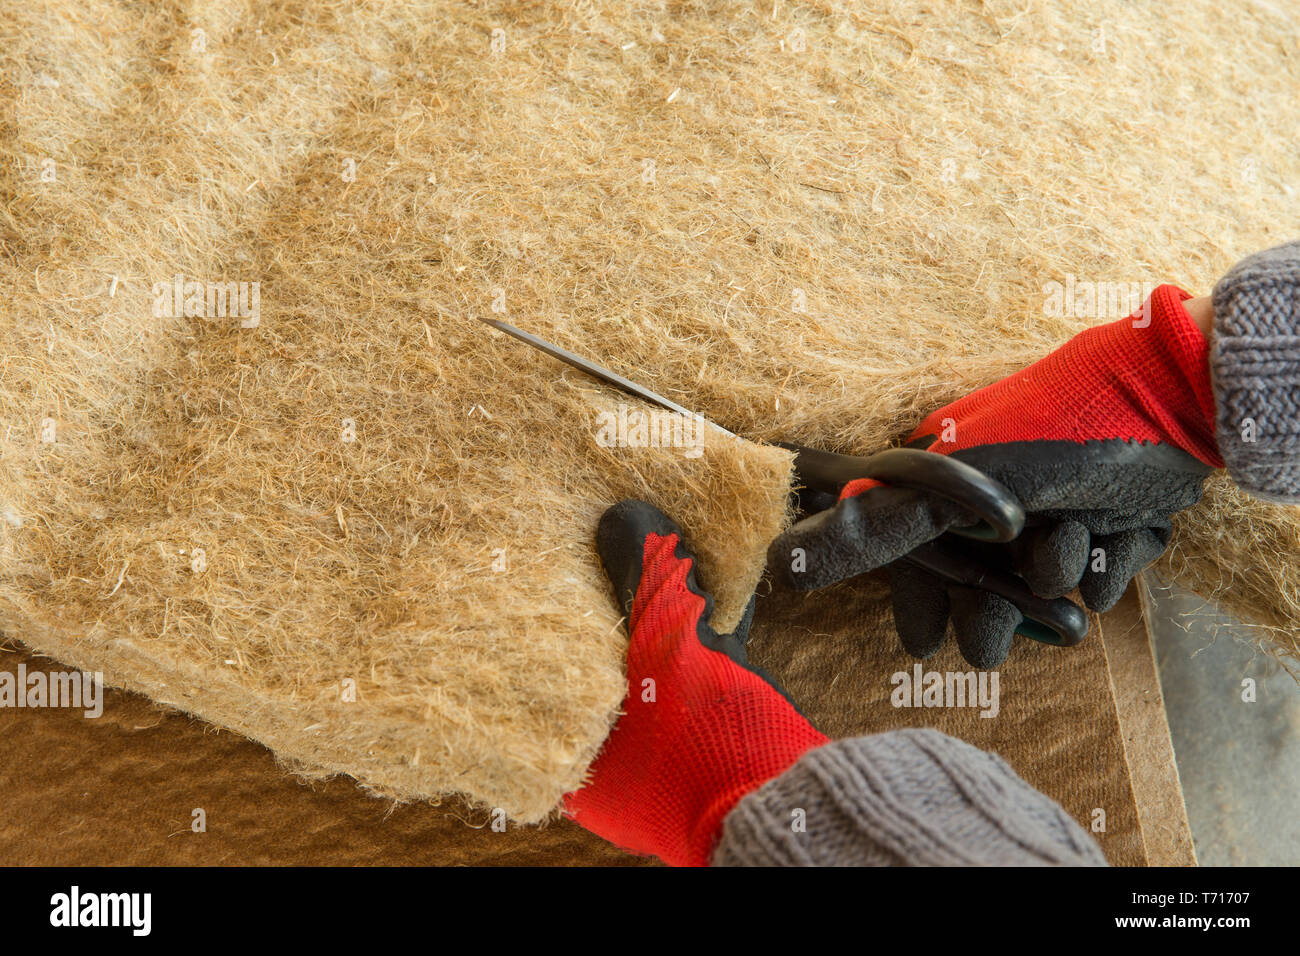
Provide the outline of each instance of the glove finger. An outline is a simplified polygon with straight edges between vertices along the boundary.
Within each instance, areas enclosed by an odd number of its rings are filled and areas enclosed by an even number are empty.
[[[881,486],[839,501],[834,507],[801,520],[775,540],[769,550],[769,565],[777,581],[796,590],[816,590],[883,566],[901,558],[916,547],[936,537],[964,515],[961,509],[948,501],[914,490]]]
[[[696,638],[707,648],[725,655],[737,664],[756,673],[789,700],[789,696],[777,681],[765,672],[748,664],[745,645],[754,615],[755,598],[751,597],[740,623],[732,633],[720,634],[709,624],[713,608],[713,596],[703,589],[696,578],[694,555],[685,547],[680,526],[647,502],[629,499],[612,506],[602,516],[598,524],[596,538],[597,549],[623,612],[628,618],[629,633],[637,625],[632,619],[639,589],[648,586],[647,599],[639,610],[642,617],[657,615],[661,621],[674,621],[692,626]],[[672,584],[682,572],[682,564],[687,564],[683,582],[687,590],[700,600],[692,607],[682,605],[680,588]],[[676,539],[668,556],[666,540],[674,535]],[[652,573],[647,577],[645,565],[648,558],[652,563]]]
[[[597,527],[597,549],[631,631],[636,625],[632,615],[641,587],[652,589],[639,611],[642,616],[651,613],[673,618],[687,615],[697,638],[708,648],[725,654],[742,667],[748,667],[744,644],[753,618],[754,601],[752,597],[736,630],[729,634],[718,634],[710,624],[714,598],[697,582],[695,556],[686,548],[680,527],[655,507],[643,501],[629,499],[612,506],[602,516]],[[680,573],[685,564],[684,585],[688,591],[701,600],[693,608],[680,604],[680,590],[668,583]],[[664,552],[671,537],[676,535],[671,556]],[[652,571],[648,577],[645,566],[648,559],[652,562]]]
[[[953,586],[949,588],[952,618],[958,645],[964,659],[974,667],[985,669],[997,667],[1005,660],[1010,650],[1016,629],[1024,621],[1024,616],[1016,606],[1002,597],[980,589]]]
[[[921,659],[929,658],[940,648],[946,634],[950,608],[949,596],[946,587],[936,576],[909,562],[901,561],[887,566],[895,626],[904,650],[913,657]]]
[[[1133,577],[1162,554],[1169,541],[1169,529],[1158,528],[1141,528],[1093,538],[1087,568],[1079,585],[1079,591],[1087,607],[1099,613],[1109,610],[1119,601]]]
[[[617,503],[602,514],[597,527],[596,540],[597,550],[623,613],[630,618],[637,592],[643,577],[646,539],[652,534],[664,539],[676,534],[683,558],[694,560],[681,543],[683,536],[678,525],[652,505],[643,501],[629,499]]]
[[[1069,593],[1078,586],[1086,568],[1090,551],[1090,536],[1086,527],[1077,521],[1067,519],[1026,529],[1013,544],[1015,570],[1037,596],[1048,598],[1057,598]]]
[[[1073,520],[1083,525],[1093,536],[1108,535],[1147,526],[1156,526],[1168,521],[1170,512],[1154,510],[1132,511],[1124,511],[1112,509],[1073,510],[1063,509],[1054,509],[1046,512],[1036,512],[1034,517],[1058,521],[1063,520]]]

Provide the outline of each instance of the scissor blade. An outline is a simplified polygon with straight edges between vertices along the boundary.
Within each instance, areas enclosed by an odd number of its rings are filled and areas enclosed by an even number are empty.
[[[543,352],[623,391],[683,416],[701,419],[726,434],[734,437],[733,433],[666,398],[585,358],[500,320],[481,318],[481,321]]]

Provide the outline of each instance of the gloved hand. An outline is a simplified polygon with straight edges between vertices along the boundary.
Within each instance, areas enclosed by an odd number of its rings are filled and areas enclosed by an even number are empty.
[[[697,583],[692,555],[683,547],[681,529],[651,505],[629,499],[607,510],[597,526],[597,548],[629,623],[628,690],[623,713],[592,766],[590,783],[565,797],[565,812],[583,827],[631,852],[654,855],[672,865],[706,865],[728,813],[742,797],[790,767],[803,753],[826,742],[768,675],[746,663],[745,645],[753,611],[753,600],[737,630],[720,635],[708,624],[714,601]]]
[[[1208,341],[1181,304],[1189,294],[1164,284],[1130,317],[1083,332],[1038,363],[932,413],[911,435],[905,446],[952,456],[981,470],[1017,495],[1029,518],[1018,540],[983,552],[989,561],[1016,570],[1040,598],[1060,597],[1077,587],[1087,607],[1104,612],[1119,600],[1132,577],[1161,554],[1170,540],[1171,515],[1198,502],[1204,477],[1224,464],[1216,441],[1214,396],[1208,368]],[[987,591],[948,585],[913,565],[895,563],[915,547],[973,520],[954,504],[926,493],[857,480],[845,485],[836,504],[797,523],[770,546],[769,566],[780,583],[801,590],[817,589],[883,566],[889,572],[896,625],[905,650],[924,659],[939,649],[951,616],[963,657],[977,667],[994,667],[1005,659],[1022,616],[1013,604]]]

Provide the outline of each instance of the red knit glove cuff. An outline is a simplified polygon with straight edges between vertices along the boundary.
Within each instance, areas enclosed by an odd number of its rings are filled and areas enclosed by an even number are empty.
[[[929,437],[928,450],[944,455],[976,446],[1035,441],[1069,441],[1078,443],[1119,439],[1135,443],[1168,444],[1187,452],[1213,468],[1223,467],[1215,433],[1215,403],[1209,371],[1209,342],[1181,303],[1192,296],[1172,284],[1157,287],[1142,306],[1126,318],[1086,330],[1034,365],[966,396],[931,414],[908,439],[909,443]],[[840,498],[858,495],[880,483],[863,478],[845,485]]]

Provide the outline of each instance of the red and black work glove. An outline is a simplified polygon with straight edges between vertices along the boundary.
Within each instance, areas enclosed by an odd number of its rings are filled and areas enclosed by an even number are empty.
[[[1004,485],[1019,499],[1027,515],[1026,528],[1014,542],[975,550],[989,562],[1016,571],[1040,598],[1058,598],[1077,587],[1087,607],[1104,612],[1119,600],[1133,576],[1158,557],[1170,541],[1171,515],[1198,502],[1205,476],[1223,465],[1215,437],[1215,411],[1206,338],[1181,303],[1190,296],[1173,285],[1162,285],[1128,318],[1087,330],[1036,364],[935,411],[911,434],[905,446],[959,459]],[[1023,616],[1011,602],[987,591],[946,584],[912,563],[895,563],[918,546],[972,520],[959,507],[926,492],[890,487],[865,478],[845,485],[835,505],[800,521],[772,544],[768,563],[778,580],[795,589],[814,590],[884,566],[889,572],[896,625],[905,650],[917,657],[930,657],[940,647],[951,617],[963,657],[977,667],[993,667],[1004,661]]]
[[[680,528],[646,502],[627,500],[605,511],[597,529],[597,548],[628,621],[630,640],[627,662],[629,690],[621,716],[591,768],[590,782],[565,798],[565,812],[580,825],[624,849],[656,856],[670,865],[707,865],[728,813],[742,797],[790,767],[804,753],[827,742],[768,675],[747,664],[745,648],[754,602],[734,632],[720,635],[709,624],[714,600],[696,581],[694,557],[684,548]]]

